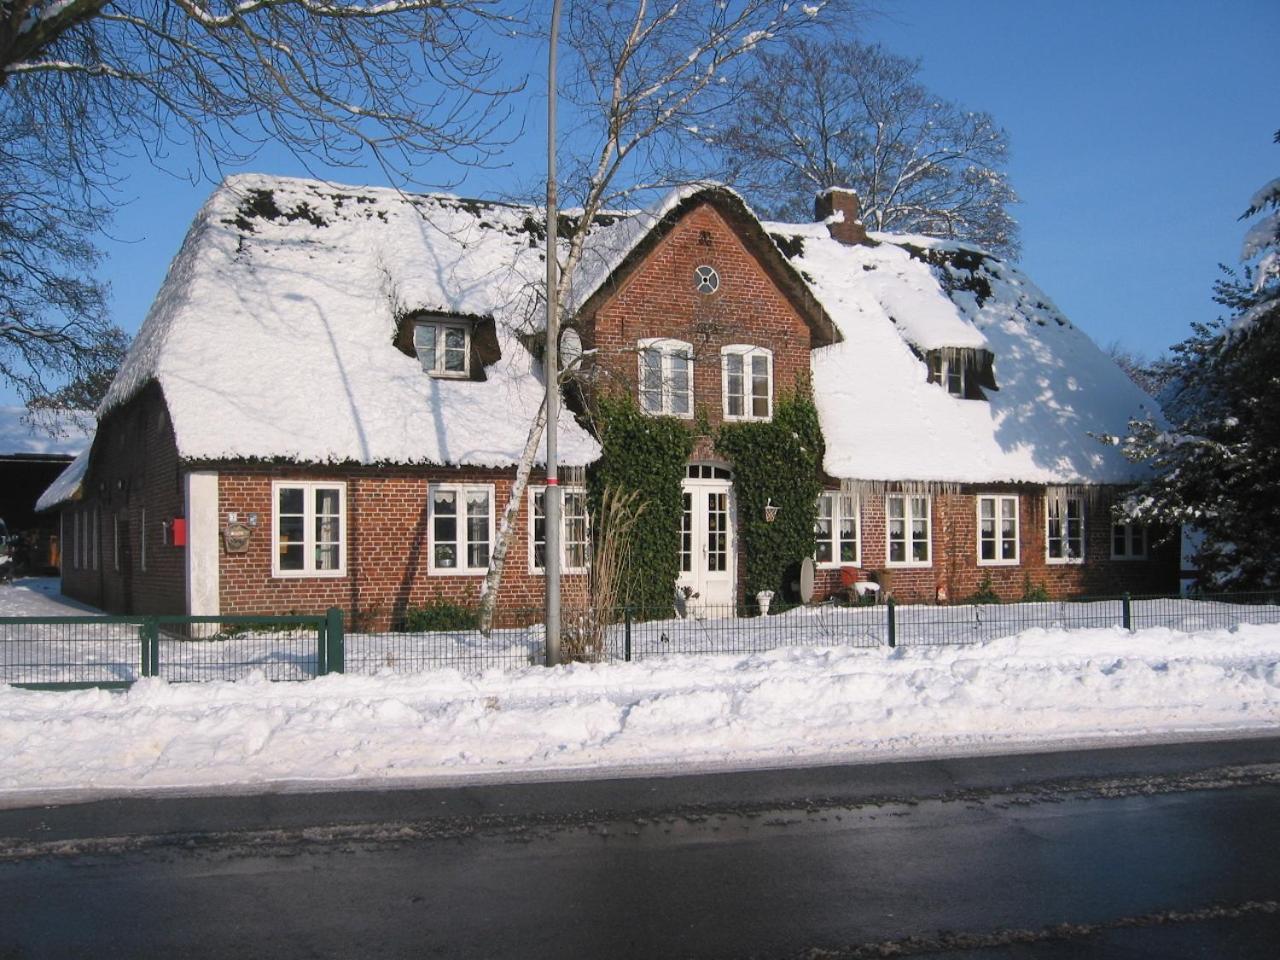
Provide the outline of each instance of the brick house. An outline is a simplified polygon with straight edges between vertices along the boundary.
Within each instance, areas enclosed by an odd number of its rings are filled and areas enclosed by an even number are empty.
[[[263,613],[342,607],[372,626],[395,622],[407,608],[435,600],[474,603],[542,387],[537,356],[543,229],[535,208],[258,176],[226,180],[200,212],[104,404],[93,447],[43,496],[41,506],[60,509],[65,540],[64,592],[112,611]],[[573,285],[567,322],[577,329],[593,375],[583,389],[628,392],[646,414],[684,419],[698,436],[685,474],[681,580],[711,605],[743,602],[733,465],[717,455],[709,436],[722,422],[769,419],[778,396],[811,389],[826,447],[815,537],[819,596],[850,578],[873,576],[904,601],[960,600],[984,586],[1011,600],[1033,584],[1056,596],[1176,588],[1177,559],[1138,526],[1111,523],[1111,506],[1141,473],[1090,434],[1114,433],[1155,406],[1013,266],[959,243],[864,233],[853,193],[831,190],[817,199],[814,224],[763,224],[731,190],[703,184],[676,191],[649,212],[601,216]],[[569,465],[564,536],[567,597],[586,594],[589,538],[581,470],[602,454],[591,432],[567,410],[560,419],[561,461]],[[540,479],[535,468],[498,598],[503,609],[536,608],[542,599]]]

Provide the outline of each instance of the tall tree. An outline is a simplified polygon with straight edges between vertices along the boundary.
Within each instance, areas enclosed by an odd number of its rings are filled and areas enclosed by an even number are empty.
[[[1280,177],[1256,192],[1241,219],[1253,219],[1242,250],[1243,272],[1227,271],[1215,286],[1215,300],[1231,313],[1211,324],[1193,324],[1193,336],[1173,348],[1175,379],[1162,399],[1173,428],[1168,430],[1149,420],[1133,422],[1123,445],[1133,459],[1149,462],[1157,474],[1130,497],[1129,510],[1136,519],[1190,525],[1204,534],[1195,559],[1204,587],[1240,589],[1280,589],[1280,566],[1275,563],[1275,544],[1280,536],[1280,512],[1273,507],[1280,485],[1280,357]]]
[[[55,383],[88,375],[100,366],[98,355],[120,334],[107,320],[105,287],[95,279],[95,234],[105,227],[118,194],[117,160],[123,152],[140,152],[163,164],[173,144],[188,143],[196,149],[194,176],[246,158],[268,140],[331,165],[374,159],[391,173],[405,178],[442,152],[463,162],[483,160],[495,146],[496,62],[483,47],[487,27],[503,21],[495,0],[0,0],[0,377],[28,400],[50,393]]]
[[[848,0],[812,0],[804,4],[783,0],[739,0],[692,4],[676,0],[574,0],[569,5],[564,40],[567,81],[563,88],[570,121],[559,151],[564,156],[561,194],[578,208],[560,235],[559,286],[551,294],[565,310],[571,282],[588,251],[588,237],[598,214],[613,207],[633,207],[658,190],[688,181],[698,173],[689,146],[691,133],[730,104],[752,59],[791,36],[806,35],[836,11],[853,9]],[[545,407],[533,422],[481,592],[481,628],[489,630],[514,523],[545,428]]]
[[[1018,254],[1018,228],[1007,208],[1018,200],[1003,169],[1008,159],[1008,137],[989,114],[969,111],[931,92],[919,80],[921,61],[898,56],[877,45],[831,37],[795,39],[760,57],[723,125],[701,131],[719,153],[727,175],[767,212],[781,218],[804,219],[812,212],[813,195],[830,186],[856,188],[862,202],[864,223],[872,230],[908,232],[970,241],[1007,256]]]

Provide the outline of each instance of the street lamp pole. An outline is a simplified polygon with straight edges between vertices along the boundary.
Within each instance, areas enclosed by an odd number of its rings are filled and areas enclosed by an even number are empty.
[[[561,494],[558,475],[559,358],[558,288],[556,155],[557,53],[561,0],[555,0],[552,12],[548,66],[548,171],[547,175],[546,328],[546,484],[544,497],[546,604],[546,664],[553,667],[560,661],[561,617],[560,603],[561,539]]]

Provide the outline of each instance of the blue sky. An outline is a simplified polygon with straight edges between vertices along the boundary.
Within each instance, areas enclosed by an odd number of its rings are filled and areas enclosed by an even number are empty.
[[[1124,2],[1029,3],[1024,0],[974,0],[965,4],[935,0],[904,0],[859,23],[858,35],[924,61],[923,79],[939,95],[991,113],[1009,134],[1012,150],[1009,176],[1022,201],[1013,211],[1022,226],[1023,267],[1075,323],[1105,347],[1114,342],[1152,357],[1188,334],[1191,321],[1212,319],[1219,312],[1209,297],[1218,262],[1236,263],[1244,225],[1236,220],[1253,191],[1280,172],[1280,148],[1270,141],[1280,122],[1275,94],[1280,85],[1280,5],[1273,0]],[[102,273],[113,284],[113,319],[131,333],[136,331],[196,210],[213,187],[157,171],[137,158],[120,157],[127,202],[102,246],[108,255]],[[541,119],[546,102],[531,95],[525,141],[509,152],[512,168],[478,173],[455,188],[456,193],[491,197],[542,176]],[[269,150],[246,169],[293,174],[306,172],[293,158]],[[331,175],[347,183],[383,183],[376,171],[345,169]],[[531,46],[524,64],[511,57],[511,67],[540,71],[546,53]]]

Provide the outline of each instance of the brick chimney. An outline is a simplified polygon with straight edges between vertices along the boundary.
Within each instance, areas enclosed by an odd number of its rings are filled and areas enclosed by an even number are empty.
[[[844,215],[842,220],[827,222],[830,237],[846,245],[866,244],[869,242],[865,228],[860,219],[860,201],[856,191],[850,188],[838,187],[829,187],[816,196],[814,207],[814,220],[820,222],[827,221],[837,213]]]

